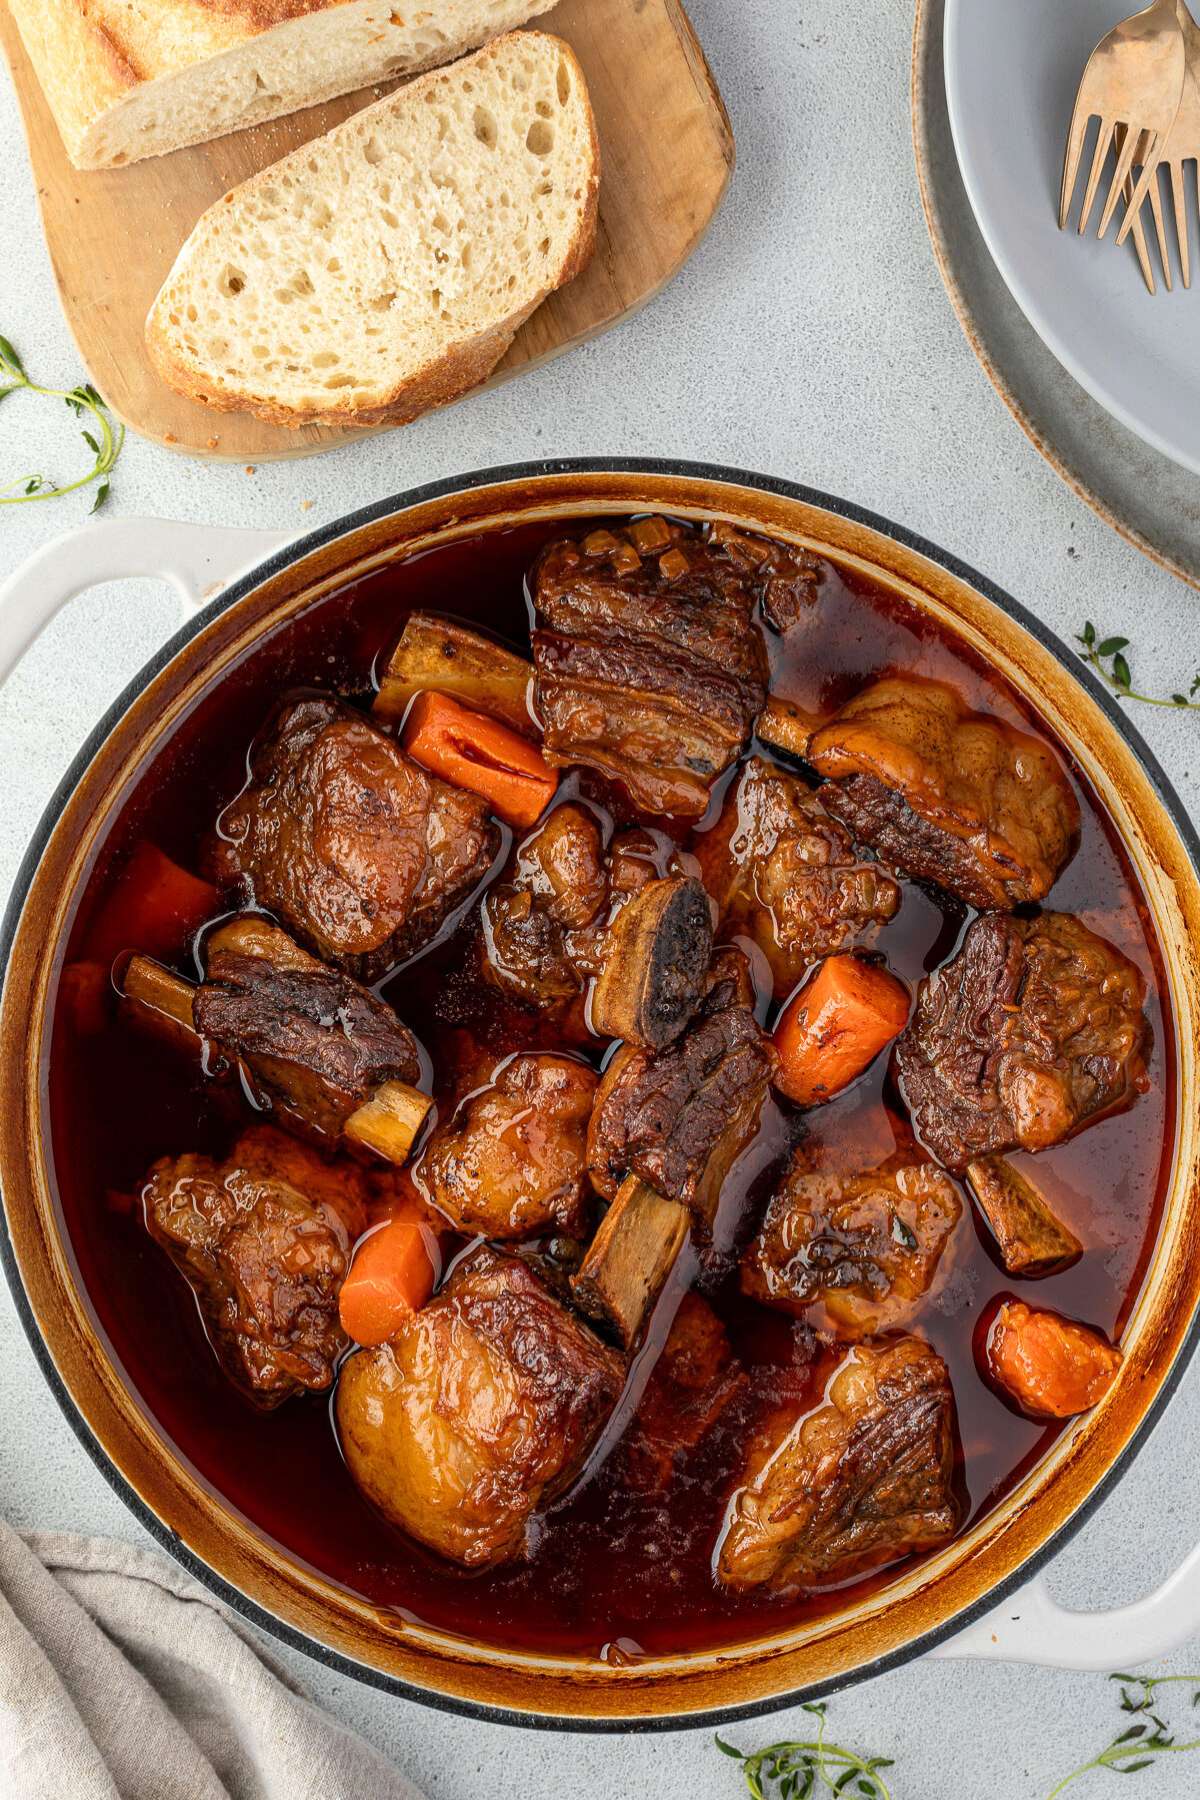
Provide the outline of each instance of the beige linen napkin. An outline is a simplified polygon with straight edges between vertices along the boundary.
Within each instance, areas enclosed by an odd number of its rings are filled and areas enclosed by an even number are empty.
[[[0,1793],[8,1800],[421,1800],[416,1790],[369,1746],[312,1704],[282,1667],[196,1582],[162,1556],[112,1541],[65,1534],[17,1533],[0,1520]]]

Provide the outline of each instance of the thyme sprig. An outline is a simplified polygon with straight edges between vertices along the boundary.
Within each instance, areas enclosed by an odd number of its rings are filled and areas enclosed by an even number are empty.
[[[857,1800],[892,1800],[891,1794],[879,1771],[893,1766],[891,1758],[868,1758],[825,1740],[825,1704],[809,1703],[803,1707],[818,1720],[815,1739],[804,1741],[783,1741],[748,1755],[716,1736],[717,1748],[740,1762],[748,1794],[755,1800],[812,1800],[822,1794],[846,1797],[855,1796]]]
[[[91,384],[83,384],[66,391],[35,383],[28,375],[17,352],[9,341],[0,335],[0,401],[21,390],[63,401],[79,419],[90,416],[93,428],[82,427],[81,434],[95,461],[85,474],[61,486],[42,474],[28,474],[0,487],[0,507],[58,498],[98,482],[91,512],[97,511],[109,496],[109,476],[121,452],[126,428],[111,416],[101,396]]]
[[[1154,1708],[1157,1689],[1177,1684],[1191,1685],[1193,1708],[1200,1704],[1200,1677],[1185,1674],[1154,1677],[1116,1673],[1108,1679],[1120,1684],[1120,1708],[1123,1713],[1135,1715],[1138,1721],[1127,1727],[1098,1755],[1066,1776],[1051,1791],[1046,1800],[1054,1800],[1071,1785],[1092,1771],[1103,1769],[1122,1774],[1134,1774],[1148,1768],[1161,1756],[1189,1753],[1200,1749],[1200,1737],[1180,1742]]]
[[[1083,646],[1080,656],[1120,698],[1160,707],[1200,710],[1200,670],[1196,673],[1186,692],[1175,692],[1168,697],[1150,695],[1134,689],[1127,653],[1131,641],[1125,636],[1112,636],[1100,639],[1092,622],[1086,621],[1082,632],[1075,640]]]
[[[818,1800],[821,1794],[857,1800],[893,1800],[879,1771],[894,1766],[890,1758],[864,1756],[826,1740],[825,1704],[812,1702],[803,1708],[818,1719],[816,1737],[808,1741],[781,1741],[749,1755],[716,1736],[715,1742],[722,1752],[740,1763],[748,1795],[754,1800]],[[1200,1752],[1200,1737],[1182,1740],[1172,1732],[1156,1709],[1158,1690],[1181,1684],[1192,1688],[1192,1708],[1200,1708],[1200,1676],[1185,1674],[1157,1676],[1116,1673],[1108,1678],[1120,1686],[1119,1710],[1134,1719],[1098,1754],[1063,1777],[1045,1798],[1053,1800],[1090,1773],[1103,1770],[1128,1776],[1152,1767],[1160,1757]]]

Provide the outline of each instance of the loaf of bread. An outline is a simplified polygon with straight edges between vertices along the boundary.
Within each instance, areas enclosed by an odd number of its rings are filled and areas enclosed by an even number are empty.
[[[523,30],[506,35],[444,70],[420,77],[230,191],[199,219],[149,313],[146,337],[152,361],[172,388],[220,410],[248,410],[271,423],[399,424],[457,397],[488,376],[533,308],[586,265],[594,244],[600,156],[584,76],[569,46],[549,34]]]
[[[219,136],[374,83],[439,66],[550,8],[555,0],[7,0],[58,124],[70,159],[80,169],[116,167]]]

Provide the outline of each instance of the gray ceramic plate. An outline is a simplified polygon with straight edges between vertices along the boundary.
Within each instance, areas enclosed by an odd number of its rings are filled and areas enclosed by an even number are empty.
[[[947,0],[918,0],[913,60],[913,119],[916,160],[928,227],[946,287],[970,343],[996,387],[1032,441],[1084,501],[1141,550],[1194,586],[1200,587],[1200,478],[1152,447],[1116,419],[1073,378],[1037,334],[1005,285],[976,223],[959,169],[947,113],[943,47]],[[1045,213],[1050,243],[1080,249],[1078,238],[1058,234],[1052,209],[1061,146],[1052,151],[1047,137],[1039,187],[1029,204]],[[1056,0],[1055,7],[1037,7],[1043,25],[1059,14],[1087,13],[1093,43],[1109,20],[1133,9],[1128,0],[1119,0],[1116,9],[1095,0]],[[1119,283],[1152,312],[1168,297],[1146,295],[1135,263],[1109,245],[1098,248],[1113,261]],[[1200,384],[1200,290],[1182,297],[1194,314],[1197,344],[1192,380]],[[1033,0],[1004,0],[1005,19],[1029,12]],[[1200,434],[1200,407],[1190,400],[1178,410],[1193,413],[1184,423]]]
[[[949,117],[962,175],[979,227],[1002,275],[1032,325],[1061,362],[1108,411],[1155,448],[1200,474],[1200,297],[1177,284],[1173,293],[1149,294],[1130,254],[1095,236],[1058,230],[1056,211],[1064,138],[1080,75],[1097,40],[1132,9],[1126,0],[986,0],[945,0],[945,82]]]

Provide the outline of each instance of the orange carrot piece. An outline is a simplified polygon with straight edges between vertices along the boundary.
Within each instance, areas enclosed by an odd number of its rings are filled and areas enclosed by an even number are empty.
[[[1122,1353],[1097,1330],[1048,1311],[1032,1309],[1020,1301],[1003,1302],[987,1336],[987,1362],[992,1378],[1023,1411],[1035,1417],[1066,1418],[1088,1410],[1102,1399],[1115,1379],[1122,1362]]]
[[[108,967],[122,950],[134,949],[169,961],[181,953],[198,927],[219,911],[220,899],[217,889],[177,865],[152,843],[144,839],[136,845],[86,935],[88,957]]]
[[[397,1201],[386,1221],[360,1240],[339,1297],[339,1317],[346,1334],[360,1345],[384,1344],[429,1297],[440,1273],[439,1239],[427,1210],[419,1201]]]
[[[423,767],[445,780],[483,796],[497,815],[519,828],[530,826],[540,817],[556,791],[558,777],[536,745],[500,721],[467,708],[442,693],[428,691],[418,695],[408,713],[403,735],[404,749]]]
[[[868,963],[849,953],[825,959],[786,1005],[777,1023],[772,1038],[780,1060],[775,1084],[791,1099],[807,1107],[825,1102],[855,1079],[906,1025],[911,1001],[905,985],[879,965]]]

